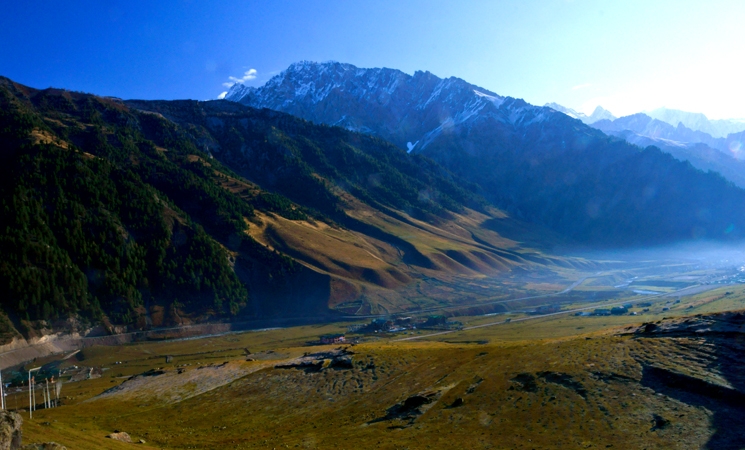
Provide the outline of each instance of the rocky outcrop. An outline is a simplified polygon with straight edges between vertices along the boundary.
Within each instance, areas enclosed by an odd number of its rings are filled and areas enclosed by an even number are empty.
[[[23,421],[19,414],[3,410],[0,410],[0,450],[15,450],[21,448],[22,436],[22,429],[21,429]]]
[[[303,370],[307,373],[319,372],[325,369],[345,370],[354,368],[354,363],[351,357],[354,353],[345,349],[339,349],[311,354],[309,354],[275,366],[278,369],[298,369]]]
[[[23,419],[19,414],[4,410],[0,410],[0,450],[66,450],[66,447],[54,442],[28,444],[22,447],[22,429]]]
[[[628,335],[682,337],[700,337],[714,335],[732,336],[745,334],[745,310],[741,310],[685,317],[665,319],[660,321],[644,323],[640,325],[635,325],[624,328],[619,334]]]

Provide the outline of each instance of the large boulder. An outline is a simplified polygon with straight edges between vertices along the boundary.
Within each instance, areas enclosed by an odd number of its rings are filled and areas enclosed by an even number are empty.
[[[0,409],[0,450],[16,450],[21,447],[22,437],[22,429],[21,429],[23,421],[19,414]]]
[[[112,439],[128,443],[132,443],[133,442],[130,436],[125,432],[115,432],[105,437]]]

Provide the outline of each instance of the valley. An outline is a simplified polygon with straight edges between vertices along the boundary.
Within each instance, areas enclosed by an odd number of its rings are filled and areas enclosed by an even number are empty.
[[[739,448],[744,418],[737,401],[743,380],[732,361],[743,356],[739,338],[745,318],[745,284],[739,284],[741,264],[736,262],[660,261],[587,274],[573,272],[562,282],[519,282],[542,296],[505,303],[506,312],[469,315],[456,311],[441,311],[463,325],[449,333],[426,328],[394,332],[349,332],[350,325],[370,323],[368,319],[241,332],[183,340],[139,341],[115,347],[95,346],[38,359],[23,367],[55,367],[62,372],[61,407],[35,410],[33,420],[27,416],[28,393],[22,388],[9,387],[7,403],[24,416],[24,438],[31,442],[54,440],[70,448],[95,449],[127,447],[105,436],[123,430],[142,448],[413,448],[439,448],[456,441],[469,448],[537,447],[547,448],[623,446],[629,448]],[[575,312],[607,308],[619,303],[631,304],[628,312],[620,315],[578,316]],[[321,335],[345,334],[346,342],[328,345],[318,344]],[[561,312],[534,314],[543,304],[560,305]],[[70,374],[90,372],[98,375],[83,380]],[[4,380],[10,380],[17,369],[3,371]]]
[[[745,48],[742,32],[745,2],[554,1],[202,2],[5,2],[0,44],[0,450],[220,449],[515,449],[745,450],[745,92],[739,67]]]

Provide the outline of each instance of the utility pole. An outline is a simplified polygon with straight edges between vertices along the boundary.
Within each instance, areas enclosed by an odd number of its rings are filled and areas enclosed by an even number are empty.
[[[35,383],[35,378],[32,379],[31,372],[40,370],[41,367],[37,367],[29,370],[29,388],[28,386],[29,392],[29,419],[32,419],[32,415],[35,404],[35,391],[33,387]]]
[[[4,410],[6,410],[5,400],[5,396],[4,387],[2,381],[2,375],[0,370],[0,397],[2,401],[1,402],[0,407]]]

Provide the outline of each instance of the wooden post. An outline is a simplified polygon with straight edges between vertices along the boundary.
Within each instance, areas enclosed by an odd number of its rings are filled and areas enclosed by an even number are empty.
[[[60,377],[57,381],[56,388],[56,406],[58,406],[61,391],[62,385],[62,381]]]

